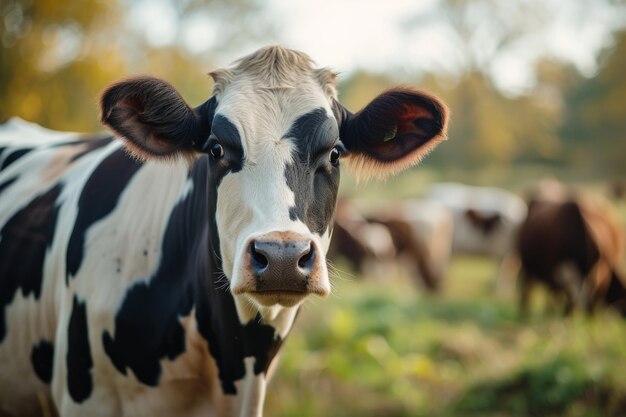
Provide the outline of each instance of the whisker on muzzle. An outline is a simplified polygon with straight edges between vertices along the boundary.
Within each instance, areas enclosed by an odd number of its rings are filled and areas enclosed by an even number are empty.
[[[228,290],[230,287],[230,281],[226,275],[221,271],[217,271],[213,273],[217,277],[214,282],[214,288],[221,291],[222,290]]]
[[[347,281],[353,281],[357,278],[354,274],[346,270],[341,269],[334,264],[334,263],[327,259],[327,265],[329,274],[329,278],[342,280]]]

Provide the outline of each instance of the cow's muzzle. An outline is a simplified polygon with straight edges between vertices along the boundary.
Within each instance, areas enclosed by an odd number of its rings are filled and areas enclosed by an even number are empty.
[[[314,240],[294,232],[273,232],[251,238],[245,248],[243,267],[243,279],[232,289],[234,294],[248,293],[260,303],[267,306],[278,304],[286,306],[291,306],[296,304],[309,294],[327,295],[329,291],[328,277],[324,265],[324,255],[319,249]]]

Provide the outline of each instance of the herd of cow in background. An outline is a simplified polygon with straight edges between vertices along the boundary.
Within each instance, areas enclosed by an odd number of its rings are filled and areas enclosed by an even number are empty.
[[[496,275],[493,279],[495,292],[517,287],[520,314],[527,315],[531,290],[538,283],[549,291],[548,307],[568,314],[577,309],[591,313],[598,305],[609,306],[626,315],[626,270],[624,263],[625,234],[615,206],[623,197],[619,183],[612,186],[613,203],[603,197],[589,195],[567,187],[554,180],[544,180],[526,192],[524,198],[504,189],[473,186],[456,183],[441,183],[430,186],[422,198],[380,204],[355,200],[339,200],[329,257],[331,261],[348,263],[355,273],[376,276],[388,275],[387,269],[401,266],[416,283],[429,291],[441,291],[453,256],[468,254],[487,257],[497,264]]]

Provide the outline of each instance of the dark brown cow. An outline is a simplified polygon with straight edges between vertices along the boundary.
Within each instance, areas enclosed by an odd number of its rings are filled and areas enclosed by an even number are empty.
[[[609,204],[603,200],[584,199],[562,191],[550,184],[551,192],[537,192],[529,203],[529,210],[527,218],[520,229],[517,245],[522,266],[520,277],[520,309],[523,315],[527,312],[531,285],[536,282],[541,282],[548,286],[555,298],[565,297],[565,314],[569,313],[576,307],[585,307],[589,312],[600,302],[611,304],[626,312],[626,291],[618,270],[618,265],[622,258],[624,243],[623,233]]]

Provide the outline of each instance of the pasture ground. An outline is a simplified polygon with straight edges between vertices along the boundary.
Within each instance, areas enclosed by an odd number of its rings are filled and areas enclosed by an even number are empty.
[[[525,319],[518,318],[516,299],[511,288],[504,294],[496,294],[493,285],[495,267],[489,261],[478,258],[459,258],[454,261],[442,295],[425,294],[404,274],[375,280],[347,277],[345,273],[335,280],[334,295],[325,300],[317,300],[305,306],[284,350],[280,365],[270,384],[266,410],[267,415],[289,417],[338,416],[429,416],[433,417],[492,416],[561,416],[565,417],[626,416],[626,321],[609,311],[600,311],[590,319],[581,314],[564,319],[557,310],[551,311],[544,293],[536,289],[531,315]]]

